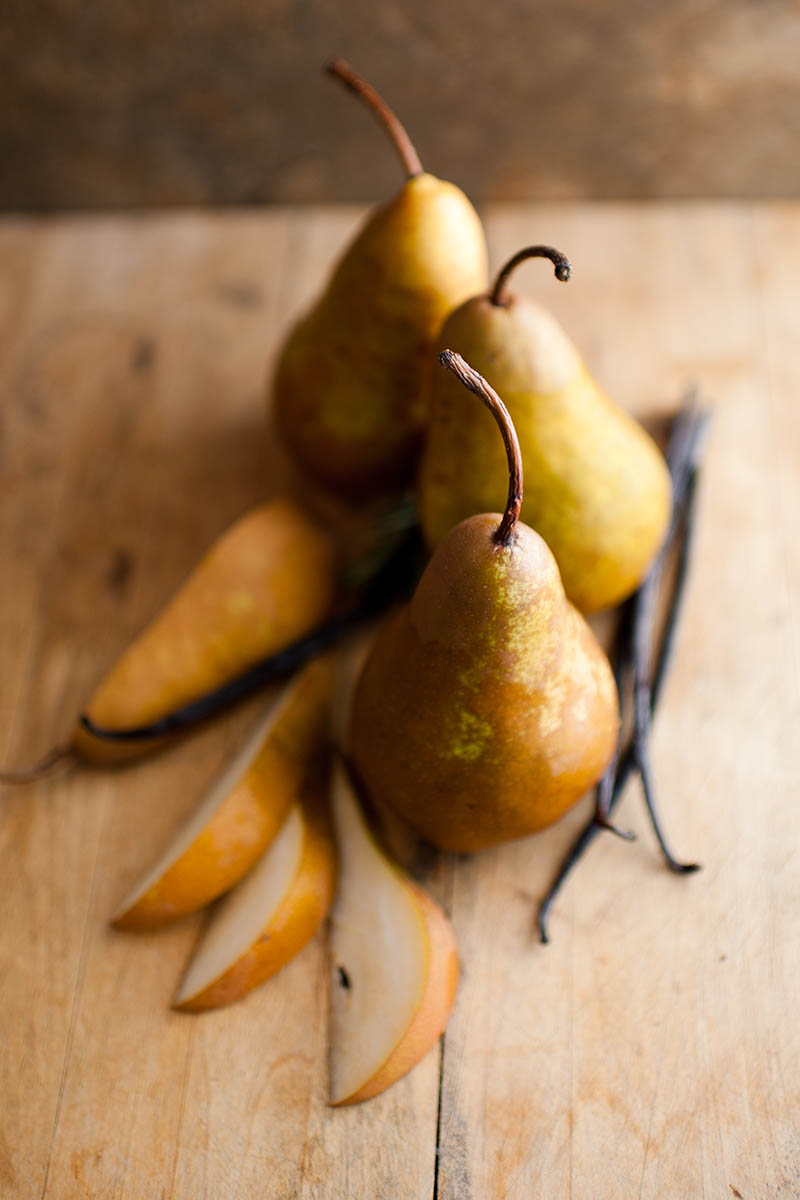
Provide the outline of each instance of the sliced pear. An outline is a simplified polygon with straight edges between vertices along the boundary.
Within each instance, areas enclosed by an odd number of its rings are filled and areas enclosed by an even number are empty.
[[[445,1027],[453,1005],[459,974],[457,948],[452,927],[441,909],[379,849],[369,832],[344,771],[337,772],[334,788],[333,811],[340,856],[340,879],[332,921],[332,961],[333,965],[330,1104],[352,1104],[374,1097],[403,1076],[434,1047]]]
[[[303,802],[294,804],[279,834],[249,874],[222,900],[187,971],[173,1004],[183,1011],[200,1011],[227,1005],[239,999],[286,965],[316,933],[331,905],[335,885],[336,853],[327,813],[326,797],[305,795]]]
[[[174,596],[113,665],[89,700],[85,713],[96,725],[114,730],[147,725],[216,689],[262,659],[276,653],[315,630],[330,614],[336,591],[336,553],[330,538],[290,499],[278,498],[248,510],[217,539]],[[129,742],[96,737],[79,723],[71,741],[77,754],[95,764],[114,764],[155,749],[161,739]]]
[[[309,664],[258,721],[250,735],[157,860],[126,897],[111,920],[120,929],[149,929],[197,910],[226,891],[246,874],[280,829],[292,804],[297,800],[310,762],[328,739],[333,673],[333,659],[325,656]]]

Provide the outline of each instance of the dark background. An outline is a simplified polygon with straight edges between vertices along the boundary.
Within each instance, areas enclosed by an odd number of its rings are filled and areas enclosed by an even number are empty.
[[[332,3],[229,0],[3,0],[0,22],[0,208],[14,210],[374,199],[398,184],[398,167],[366,113],[319,70],[326,58],[342,53],[379,88],[405,121],[429,170],[460,182],[477,201],[593,197],[797,196],[800,192],[800,8],[794,0],[605,0],[470,0]]]

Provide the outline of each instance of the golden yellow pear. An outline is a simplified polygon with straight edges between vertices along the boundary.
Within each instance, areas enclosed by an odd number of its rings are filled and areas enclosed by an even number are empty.
[[[350,720],[349,753],[357,774],[374,800],[398,813],[429,841],[446,850],[470,852],[535,832],[562,816],[602,775],[615,750],[619,723],[617,691],[608,660],[582,616],[565,596],[555,561],[543,538],[518,520],[522,495],[522,462],[513,424],[499,396],[457,354],[447,351],[441,357],[458,378],[485,401],[503,431],[508,463],[509,488],[505,512],[468,517],[445,536],[431,558],[412,599],[376,636],[355,691]]]
[[[374,91],[339,59],[329,69],[370,104],[391,135],[409,175],[398,196],[373,212],[339,261],[323,294],[308,314],[294,327],[279,357],[274,385],[275,414],[285,443],[307,477],[337,493],[354,499],[389,491],[412,477],[418,455],[425,415],[420,391],[425,363],[443,319],[457,305],[487,283],[487,262],[482,224],[468,199],[456,186],[424,172],[403,128]]]
[[[581,611],[590,612],[613,606],[632,593],[645,576],[665,536],[671,509],[671,482],[661,452],[643,428],[599,389],[559,322],[536,304],[507,290],[506,283],[511,270],[528,256],[552,256],[559,278],[569,278],[569,266],[563,256],[547,247],[532,247],[517,253],[501,272],[491,293],[473,296],[449,316],[439,336],[439,349],[452,346],[491,380],[508,406],[519,437],[528,482],[521,517],[545,539],[556,559],[567,596]],[[430,416],[418,485],[420,519],[429,544],[433,547],[464,517],[500,508],[503,496],[502,449],[493,430],[491,416],[480,407],[464,413],[458,383],[450,374],[438,371],[431,356]]]

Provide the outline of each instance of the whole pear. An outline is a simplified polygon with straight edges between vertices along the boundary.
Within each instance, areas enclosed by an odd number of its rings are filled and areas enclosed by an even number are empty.
[[[550,314],[524,297],[507,292],[505,284],[511,270],[526,257],[546,255],[555,261],[559,278],[568,279],[570,268],[563,256],[547,247],[531,247],[514,256],[500,274],[491,294],[475,295],[447,318],[439,338],[440,348],[455,346],[480,372],[489,374],[507,404],[519,436],[528,482],[521,517],[542,535],[555,556],[568,598],[585,613],[613,606],[632,593],[645,576],[665,536],[671,510],[671,482],[661,451],[641,426],[601,391],[561,326]],[[429,389],[430,417],[419,478],[418,497],[421,522],[429,545],[436,546],[450,529],[468,515],[496,509],[502,501],[502,449],[494,433],[490,415],[478,406],[464,414],[456,379],[435,369],[432,355]]]
[[[452,308],[486,285],[487,261],[484,234],[477,214],[460,188],[424,172],[405,131],[377,94],[340,59],[328,68],[369,103],[391,135],[409,176],[396,197],[372,213],[342,256],[319,300],[292,330],[279,357],[274,386],[274,403],[278,427],[288,448],[308,478],[347,498],[360,498],[390,491],[411,479],[418,459],[425,416],[421,383],[425,364],[443,320]]]
[[[484,399],[503,430],[510,469],[510,483],[505,512],[468,517],[445,536],[431,558],[412,599],[376,637],[355,690],[349,728],[349,750],[355,770],[375,801],[397,811],[431,842],[447,850],[470,852],[535,832],[559,818],[600,778],[615,750],[619,722],[616,686],[606,657],[583,618],[566,598],[555,560],[541,536],[517,520],[522,499],[522,469],[519,448],[508,412],[490,386],[449,350],[441,358],[463,383]]]

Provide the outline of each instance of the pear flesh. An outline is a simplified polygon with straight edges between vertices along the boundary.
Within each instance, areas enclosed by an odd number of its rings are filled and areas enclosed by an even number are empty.
[[[584,613],[615,606],[640,584],[664,539],[671,511],[671,484],[666,464],[656,445],[640,425],[600,390],[557,320],[525,298],[513,294],[507,304],[494,304],[483,294],[467,301],[448,318],[439,337],[440,347],[453,346],[500,392],[516,427],[527,475],[521,518],[541,535],[555,555],[568,598]],[[419,478],[419,512],[427,542],[434,548],[455,524],[472,515],[503,507],[504,456],[490,413],[478,405],[465,407],[460,383],[431,364],[430,418]]]
[[[374,212],[346,251],[318,303],[293,329],[279,357],[274,388],[274,402],[278,426],[293,457],[313,479],[342,496],[357,497],[384,492],[410,479],[417,458],[425,416],[421,385],[425,363],[441,324],[452,308],[486,285],[487,261],[484,235],[478,215],[464,194],[454,185],[424,172],[409,179],[395,198]]]
[[[339,888],[333,912],[331,934],[333,965],[330,1066],[331,1070],[330,1103],[336,1105],[357,1103],[380,1093],[412,1068],[437,1043],[452,1009],[458,977],[458,957],[452,928],[439,907],[383,854],[371,837],[349,783],[340,772],[335,782],[333,802],[334,818],[340,854]]]
[[[583,618],[566,598],[554,558],[541,536],[520,522],[508,546],[496,543],[499,514],[482,514],[462,522],[445,537],[428,564],[412,600],[377,635],[356,688],[351,712],[349,742],[353,765],[370,794],[411,823],[424,838],[446,850],[469,852],[536,832],[562,816],[601,776],[615,749],[619,723],[616,687],[608,660]]]

